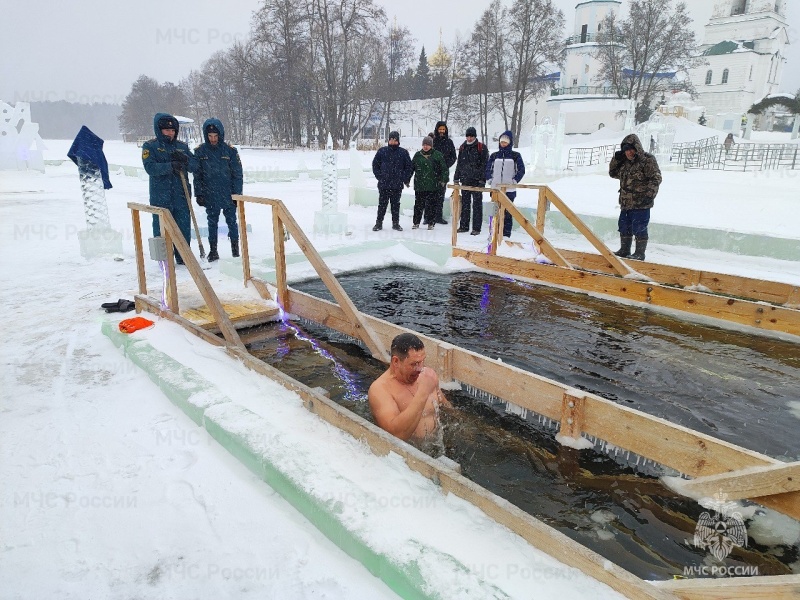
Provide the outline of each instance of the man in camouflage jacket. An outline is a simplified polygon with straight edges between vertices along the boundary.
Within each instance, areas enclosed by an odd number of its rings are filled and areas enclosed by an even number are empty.
[[[616,152],[609,165],[609,176],[620,180],[619,203],[621,211],[618,224],[621,242],[621,249],[614,253],[621,257],[644,261],[648,238],[648,226],[650,218],[650,210],[653,206],[662,178],[658,164],[654,156],[644,151],[638,136],[632,133],[623,139],[620,150]],[[636,241],[635,251],[631,255],[631,247],[634,236]]]

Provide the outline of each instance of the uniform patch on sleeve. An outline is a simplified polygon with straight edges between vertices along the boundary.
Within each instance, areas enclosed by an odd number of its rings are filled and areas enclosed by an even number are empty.
[[[142,159],[145,160],[149,157],[150,153],[149,149],[145,148],[142,152]]]

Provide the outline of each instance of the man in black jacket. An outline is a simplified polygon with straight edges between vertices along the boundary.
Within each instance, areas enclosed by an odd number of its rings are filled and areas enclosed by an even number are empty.
[[[472,127],[468,127],[465,134],[466,140],[459,148],[456,170],[454,176],[454,183],[468,186],[485,187],[485,169],[489,154],[486,146],[477,140],[476,129]],[[461,208],[459,233],[468,232],[470,225],[470,207],[472,210],[472,228],[471,235],[480,235],[483,217],[482,204],[482,192],[464,190],[461,194]]]
[[[396,131],[391,131],[388,137],[388,145],[378,150],[372,162],[373,173],[378,182],[379,202],[376,223],[372,231],[381,231],[387,207],[391,202],[392,228],[397,231],[403,230],[399,223],[400,209],[400,200],[404,184],[408,188],[413,171],[409,152],[400,146],[400,134]]]
[[[446,163],[448,170],[456,163],[457,157],[453,141],[449,137],[449,131],[445,121],[439,121],[436,125],[433,140],[433,148],[442,154]],[[446,191],[446,187],[443,187],[436,208],[435,219],[435,223],[442,224],[449,224],[443,218],[443,205]]]

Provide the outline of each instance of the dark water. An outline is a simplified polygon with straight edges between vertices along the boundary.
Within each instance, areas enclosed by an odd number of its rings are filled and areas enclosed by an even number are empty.
[[[765,435],[757,444],[771,444],[775,454],[797,456],[796,418],[786,411],[786,400],[797,399],[800,364],[791,344],[754,339],[678,321],[560,291],[525,286],[506,280],[476,273],[440,276],[395,268],[339,278],[358,307],[368,313],[483,353],[660,416],[675,415],[720,438],[723,430],[738,444],[755,432],[779,427],[784,444]],[[642,578],[668,579],[684,573],[684,567],[711,565],[708,552],[691,544],[702,507],[665,489],[658,479],[621,465],[603,454],[590,450],[577,451],[559,446],[551,430],[506,413],[502,405],[492,406],[462,392],[445,392],[457,410],[444,418],[445,455],[460,463],[464,475]],[[325,387],[333,399],[371,421],[365,391],[385,367],[353,344],[334,342],[322,327],[277,324],[263,329],[264,339],[249,345],[252,353],[308,385]],[[787,574],[800,557],[798,545],[759,546],[751,537],[746,548],[736,548],[725,561],[726,566],[757,567],[760,575]],[[330,297],[319,282],[294,286],[321,297]],[[734,410],[740,410],[759,427],[739,426]],[[694,395],[706,390],[715,381],[713,393]]]
[[[624,306],[582,295],[478,273],[438,275],[408,269],[394,268],[343,276],[338,279],[358,308],[363,312],[490,357],[500,357],[504,362],[710,435],[771,456],[800,459],[800,348],[796,344],[741,334],[670,318],[642,309]],[[333,300],[320,280],[293,286],[319,297]]]

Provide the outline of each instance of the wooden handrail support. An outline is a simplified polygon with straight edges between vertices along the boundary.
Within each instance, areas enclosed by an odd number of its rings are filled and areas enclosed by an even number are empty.
[[[278,291],[278,297],[285,310],[292,312],[291,300],[286,283],[285,253],[283,247],[283,227],[285,226],[339,305],[347,316],[355,331],[354,336],[363,341],[374,357],[387,363],[390,359],[385,347],[366,321],[363,314],[358,310],[303,231],[297,223],[282,201],[278,200],[239,195],[234,195],[233,199],[243,206],[246,201],[272,205],[273,211],[273,232],[276,250],[276,280]]]
[[[551,202],[595,248],[617,274],[624,277],[634,272],[625,262],[619,259],[566,204],[549,186],[545,186],[526,184],[518,184],[517,187],[523,189],[534,189],[539,190],[540,194],[539,202],[538,206],[541,206],[541,193],[544,189],[544,196],[546,200]],[[539,212],[537,208],[537,222],[539,219]]]
[[[681,484],[681,490],[693,497],[712,497],[717,493],[725,494],[726,498],[730,500],[751,499],[759,503],[759,497],[800,491],[800,462],[791,462],[759,467],[751,467],[729,472],[697,478]]]
[[[172,243],[176,246],[199,291],[226,341],[229,346],[244,349],[244,346],[236,330],[214,291],[171,214],[168,210],[138,203],[129,202],[127,207],[133,211],[147,212],[159,216],[162,230],[169,234],[166,239],[170,280],[170,286],[175,288],[174,295],[177,308],[177,292],[174,274],[174,264],[172,258]],[[137,265],[139,272],[143,272],[143,256],[137,255],[137,261],[142,260],[141,265]],[[172,310],[179,317],[177,310]],[[146,292],[146,282],[144,287]]]
[[[508,212],[520,225],[540,246],[544,255],[555,264],[565,268],[572,269],[573,267],[545,237],[540,230],[521,213],[502,190],[461,185],[450,184],[447,186],[457,191],[465,191],[488,192],[493,201],[498,203],[498,207]],[[494,225],[498,231],[502,231],[502,211],[499,210]],[[492,238],[496,241],[497,235]]]
[[[590,393],[580,391],[583,397],[580,415],[573,419],[576,426],[569,437],[578,437],[582,432],[606,441],[695,478],[753,467],[784,466],[781,461],[624,406]],[[474,387],[556,421],[561,421],[564,414],[565,392],[569,396],[579,396],[571,387],[418,333],[425,344],[429,359],[436,370],[460,382]],[[355,338],[356,333],[343,311],[335,304],[289,288],[293,313]],[[769,496],[759,496],[750,499],[800,520],[800,492],[790,491]],[[387,344],[393,337],[409,330],[371,316],[364,316],[379,337]]]

